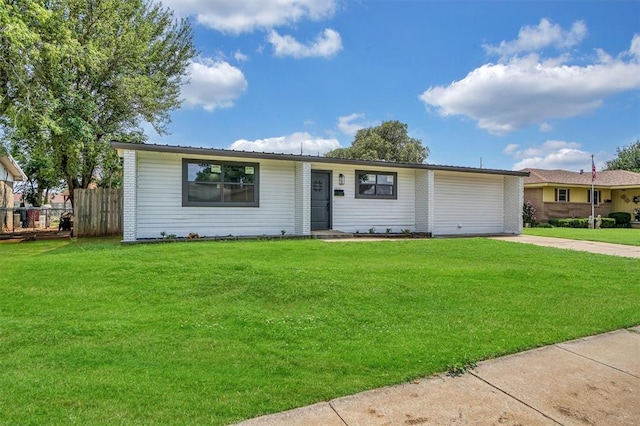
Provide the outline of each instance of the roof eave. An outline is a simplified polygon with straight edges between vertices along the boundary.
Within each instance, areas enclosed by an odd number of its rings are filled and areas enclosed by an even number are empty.
[[[0,156],[0,161],[7,170],[12,174],[14,181],[26,181],[27,178],[20,166],[10,154],[5,154],[7,155]]]
[[[316,156],[293,154],[270,153],[246,151],[238,151],[213,148],[191,147],[150,144],[137,144],[117,142],[111,142],[111,146],[117,150],[120,156],[126,150],[136,150],[143,151],[199,155],[278,160],[287,161],[315,162],[337,164],[345,164],[365,166],[422,169],[438,171],[456,171],[460,172],[505,175],[524,177],[529,176],[528,172],[478,168],[424,164],[399,163],[391,162],[344,159]]]

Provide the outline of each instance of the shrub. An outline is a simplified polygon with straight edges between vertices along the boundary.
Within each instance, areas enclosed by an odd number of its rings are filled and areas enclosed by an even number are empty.
[[[548,223],[553,223],[553,225],[558,227],[577,228],[588,228],[588,218],[565,218],[563,219],[550,219]],[[601,226],[603,228],[612,228],[616,226],[615,220],[611,218],[601,218],[602,221]]]
[[[537,228],[553,228],[553,226],[549,223],[539,223],[534,226]]]
[[[530,201],[527,201],[523,206],[523,219],[524,223],[528,223],[532,225],[532,226],[535,225],[536,221],[536,215],[535,217],[536,210]]]
[[[631,214],[627,212],[613,212],[608,215],[609,218],[613,218],[615,221],[615,227],[624,228],[630,227],[631,218]]]
[[[616,227],[616,223],[615,219],[609,218],[602,218],[602,222],[601,227],[604,228],[614,228]]]

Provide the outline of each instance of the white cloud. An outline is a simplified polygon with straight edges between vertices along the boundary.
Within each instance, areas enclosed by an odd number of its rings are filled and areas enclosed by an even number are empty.
[[[516,150],[519,146],[518,144],[508,144],[502,152],[508,155],[509,155],[515,152]]]
[[[342,49],[342,43],[340,34],[336,31],[332,29],[326,29],[321,33],[311,42],[306,44],[302,44],[293,37],[289,35],[282,36],[274,30],[270,30],[267,40],[273,45],[275,55],[281,57],[289,56],[297,58],[318,57],[329,57],[333,56]]]
[[[549,132],[553,130],[553,126],[548,123],[544,122],[542,123],[540,123],[539,128],[541,132]]]
[[[586,169],[591,163],[591,153],[580,149],[581,145],[576,142],[550,140],[538,146],[532,146],[518,151],[519,145],[515,144],[510,144],[506,146],[503,152],[518,161],[514,164],[513,169],[518,170],[525,168],[555,169],[574,170]]]
[[[566,64],[569,59],[566,55],[557,58],[543,59],[533,53],[523,57],[514,57],[505,63],[486,64],[470,72],[466,77],[447,86],[430,87],[419,97],[425,104],[443,116],[464,115],[476,120],[479,127],[495,134],[505,134],[533,124],[539,124],[543,132],[550,128],[547,120],[573,117],[589,113],[598,108],[606,97],[627,91],[640,89],[640,63],[634,49],[640,50],[640,37],[635,35],[630,51],[622,53],[615,59],[608,57],[606,61],[583,66]],[[633,60],[625,61],[624,56],[631,56]]]
[[[239,97],[246,91],[248,84],[241,70],[224,61],[205,58],[199,58],[191,63],[188,68],[188,72],[190,75],[190,84],[185,84],[182,88],[182,95],[187,106],[200,106],[208,111],[212,111],[218,108],[227,108],[233,106],[235,100]]]
[[[358,130],[362,129],[371,125],[367,123],[361,121],[366,115],[362,113],[354,113],[352,114],[338,117],[338,129],[344,133],[352,136],[356,134]],[[360,122],[353,122],[357,120]]]
[[[302,149],[302,153],[306,155],[314,155],[323,154],[328,151],[341,147],[337,139],[326,139],[313,136],[306,132],[297,132],[290,135],[277,137],[273,137],[251,141],[243,139],[237,140],[230,145],[228,149],[258,152],[272,152],[279,153],[300,154]]]
[[[306,19],[317,21],[330,17],[336,12],[336,0],[255,0],[251,1],[245,0],[164,0],[163,4],[169,7],[182,16],[195,16],[198,23],[209,27],[224,33],[237,34],[253,31],[257,29],[270,29],[278,26],[291,25]]]
[[[235,60],[239,62],[243,62],[249,60],[249,56],[245,54],[244,55],[241,51],[237,50],[233,55]]]
[[[630,56],[634,58],[636,61],[640,61],[640,35],[638,34],[637,34],[633,37],[629,51]]]
[[[539,51],[550,46],[560,49],[566,49],[574,46],[580,43],[587,35],[587,27],[583,21],[575,21],[569,31],[563,30],[558,24],[554,24],[546,18],[543,18],[537,26],[527,26],[520,28],[517,40],[507,41],[503,41],[497,46],[485,44],[483,48],[489,53],[505,56],[509,56],[523,52],[534,52]]]

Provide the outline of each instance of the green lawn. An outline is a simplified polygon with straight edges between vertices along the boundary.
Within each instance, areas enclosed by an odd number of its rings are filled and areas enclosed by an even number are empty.
[[[316,240],[233,242],[201,242],[121,246],[115,239],[0,244],[0,372],[0,424],[223,424],[271,412],[275,412],[463,366],[483,359],[587,335],[640,324],[640,261],[484,239],[438,239],[348,243],[328,243]]]
[[[595,241],[628,245],[640,246],[640,229],[621,228],[591,229],[554,227],[555,228],[527,228],[523,229],[523,234],[528,235],[562,238],[581,240]]]

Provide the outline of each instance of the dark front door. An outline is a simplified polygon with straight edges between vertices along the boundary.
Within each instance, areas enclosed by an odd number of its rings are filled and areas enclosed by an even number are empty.
[[[325,230],[330,229],[331,197],[330,198],[331,180],[331,173],[327,171],[312,171],[311,176],[311,230]]]

